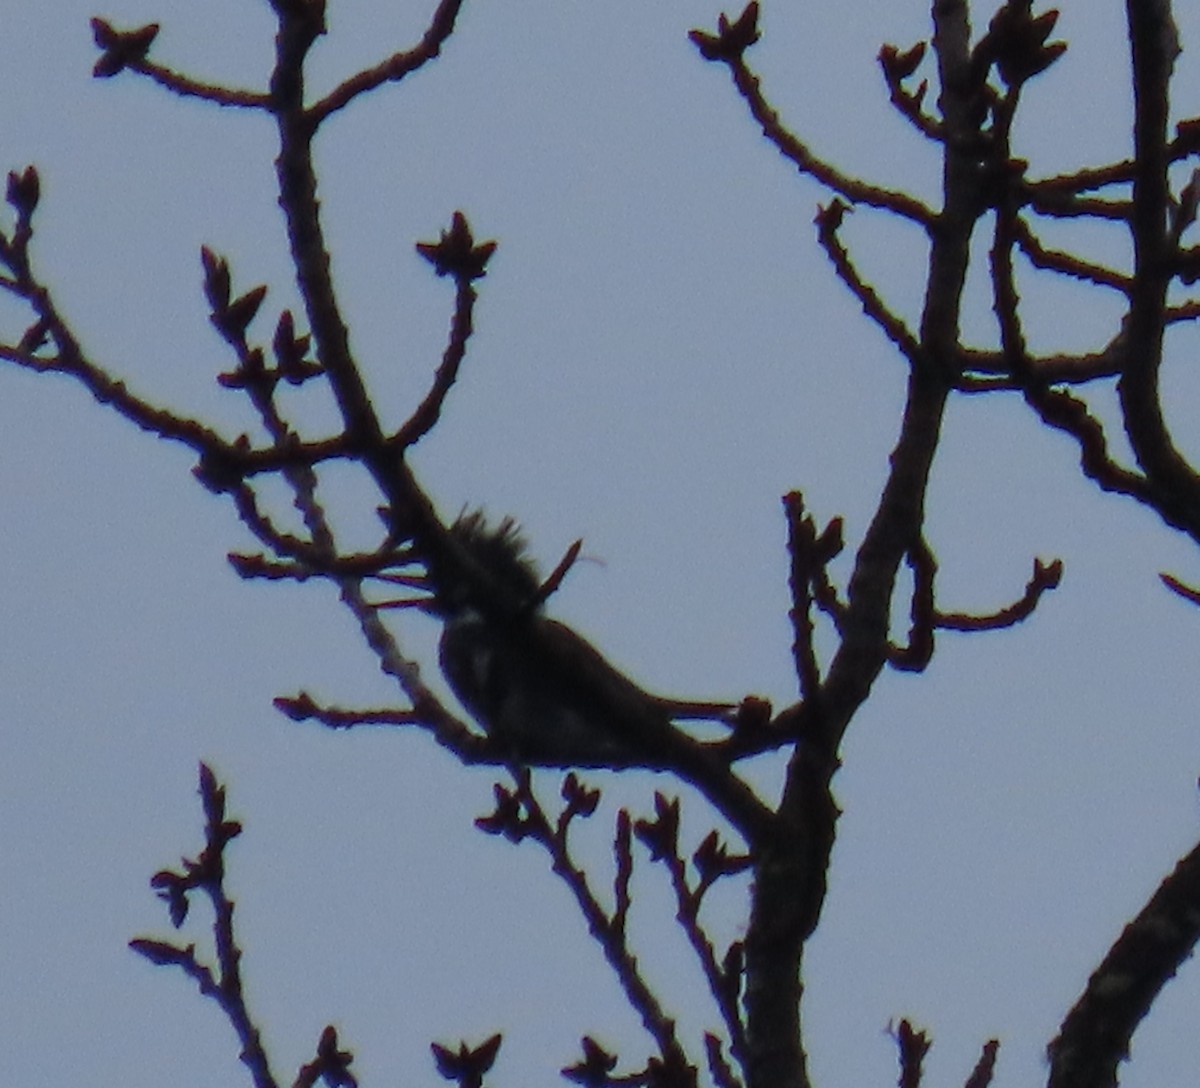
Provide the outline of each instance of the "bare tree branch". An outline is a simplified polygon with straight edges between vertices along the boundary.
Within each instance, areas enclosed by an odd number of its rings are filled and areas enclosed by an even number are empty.
[[[528,769],[515,772],[516,787],[513,792],[496,785],[497,806],[492,814],[477,821],[480,828],[491,834],[502,834],[516,843],[530,837],[550,854],[553,869],[573,895],[592,935],[616,974],[626,995],[658,1049],[659,1059],[670,1067],[682,1070],[694,1069],[677,1036],[674,1023],[648,985],[629,947],[624,925],[625,910],[621,909],[614,915],[607,914],[591,889],[587,875],[571,857],[568,842],[570,826],[575,819],[594,814],[599,791],[584,790],[574,775],[568,775],[563,786],[563,797],[567,805],[553,825],[534,794]]]
[[[433,15],[429,26],[418,45],[407,51],[397,53],[374,67],[363,71],[348,79],[327,96],[313,105],[309,112],[314,127],[361,95],[369,92],[386,82],[397,82],[438,56],[442,47],[453,32],[457,17],[465,0],[441,0]]]
[[[146,938],[131,940],[130,947],[155,964],[179,967],[196,982],[203,994],[217,1003],[235,1031],[241,1045],[241,1060],[250,1072],[256,1088],[278,1088],[262,1043],[261,1032],[249,1012],[244,994],[240,963],[242,956],[234,931],[234,904],[226,892],[224,852],[229,842],[241,833],[241,824],[225,817],[225,791],[207,765],[200,764],[200,793],[206,817],[204,849],[196,860],[184,859],[182,871],[162,870],[150,882],[167,905],[173,926],[179,929],[188,915],[192,891],[199,891],[210,901],[214,914],[212,929],[216,952],[216,970],[198,961],[194,945],[183,946]]]
[[[1111,1088],[1117,1084],[1117,1066],[1128,1057],[1131,1036],[1164,986],[1193,951],[1200,936],[1200,844],[1179,862],[1133,921],[1129,923],[1088,982],[1086,988],[1062,1024],[1059,1034],[1049,1046],[1049,1088]]]
[[[919,201],[904,193],[887,190],[849,176],[812,154],[807,147],[784,127],[777,112],[769,105],[762,93],[759,81],[745,64],[742,53],[758,39],[757,21],[759,6],[756,0],[751,0],[737,21],[731,24],[723,14],[717,36],[696,30],[689,34],[704,58],[727,64],[738,91],[765,135],[783,156],[793,162],[801,172],[809,174],[849,202],[883,208],[930,229],[934,221],[934,213]]]
[[[270,108],[269,96],[262,93],[223,87],[199,81],[149,60],[147,55],[159,29],[158,23],[127,31],[119,31],[103,19],[93,18],[91,22],[95,43],[103,52],[92,73],[98,78],[109,78],[126,69],[148,76],[161,86],[182,97],[195,97],[218,105],[265,110]]]
[[[921,349],[917,340],[900,318],[887,307],[873,287],[860,276],[839,237],[838,231],[848,207],[836,198],[828,207],[821,209],[816,218],[819,242],[825,250],[838,276],[860,303],[864,312],[884,333],[910,363],[915,364]]]

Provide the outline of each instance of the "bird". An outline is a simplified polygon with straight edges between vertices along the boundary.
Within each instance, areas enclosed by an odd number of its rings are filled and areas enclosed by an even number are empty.
[[[444,621],[438,649],[439,665],[452,691],[504,755],[518,764],[560,768],[669,769],[681,745],[696,744],[672,724],[674,718],[726,719],[733,705],[685,702],[650,694],[630,679],[575,630],[544,615],[542,583],[516,522],[508,517],[491,527],[481,511],[464,512],[450,527],[450,535],[467,558],[491,580],[493,593],[482,591],[467,578],[436,578],[432,609]],[[508,605],[496,605],[497,595]]]

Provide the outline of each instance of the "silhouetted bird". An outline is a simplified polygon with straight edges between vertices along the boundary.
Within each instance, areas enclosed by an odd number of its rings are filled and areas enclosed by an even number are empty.
[[[445,620],[438,653],[441,667],[455,694],[499,746],[520,763],[560,767],[665,767],[681,738],[670,722],[679,717],[724,719],[731,707],[718,704],[686,703],[650,695],[608,662],[593,646],[566,625],[546,618],[540,608],[540,580],[515,523],[507,518],[492,529],[479,512],[463,514],[450,530],[462,548],[513,604],[506,608],[482,601],[480,591],[466,584],[439,585],[433,607]]]

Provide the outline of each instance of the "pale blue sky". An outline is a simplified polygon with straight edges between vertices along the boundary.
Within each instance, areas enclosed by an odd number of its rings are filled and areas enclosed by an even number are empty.
[[[391,695],[329,588],[243,585],[222,558],[248,541],[229,508],[192,482],[188,456],[136,432],[65,383],[4,369],[0,374],[0,1027],[12,1083],[200,1086],[242,1077],[230,1028],[181,976],[144,964],[124,947],[131,935],[168,932],[148,877],[199,846],[196,762],[212,761],[248,829],[230,855],[252,997],[282,1080],[289,1081],[328,1021],[337,1023],[365,1084],[435,1083],[427,1042],[506,1032],[495,1084],[548,1084],[588,1032],[638,1058],[640,1031],[542,855],[479,836],[471,820],[489,807],[491,775],[461,770],[419,733],[333,734],[282,720],[269,700],[302,687],[345,704],[372,704]],[[903,367],[832,278],[810,225],[820,193],[764,144],[720,68],[700,62],[685,31],[716,23],[712,0],[471,0],[438,63],[344,111],[319,143],[325,215],[354,342],[382,406],[401,419],[440,356],[453,297],[412,251],[461,209],[500,249],[483,284],[475,341],[443,423],[419,450],[418,471],[448,514],[469,502],[520,517],[547,567],[580,535],[587,551],[554,607],[648,686],[683,695],[791,697],[781,493],[801,487],[819,519],[843,513],[853,543],[870,515],[896,429]],[[1027,625],[985,637],[944,636],[927,675],[885,677],[850,732],[836,792],[844,809],[825,919],[809,953],[806,1015],[813,1074],[827,1088],[894,1083],[888,1018],[908,1015],[933,1033],[929,1083],[962,1083],[986,1038],[1001,1037],[998,1086],[1042,1080],[1042,1049],[1111,940],[1198,834],[1197,612],[1159,586],[1160,569],[1200,583],[1200,555],[1144,513],[1081,482],[1070,443],[1041,431],[1017,401],[956,402],[933,483],[930,520],[945,609],[988,609],[1019,595],[1034,555],[1066,561],[1065,582]],[[94,83],[88,16],[163,24],[154,55],[202,77],[262,87],[274,32],[265,3],[129,0],[102,12],[79,0],[12,3],[0,23],[0,166],[42,170],[37,261],[93,355],[150,397],[243,427],[246,409],[211,380],[230,360],[206,321],[198,254],[203,243],[230,257],[237,285],[271,282],[270,310],[294,302],[272,184],[272,131],[264,119],[179,101],[133,77]],[[814,7],[767,0],[753,61],[792,127],[847,168],[934,194],[934,152],[891,113],[873,58],[885,39],[905,47],[928,32],[919,0]],[[1037,173],[1125,155],[1129,120],[1121,6],[1064,2],[1060,30],[1073,49],[1028,95],[1048,117],[1019,138]],[[330,0],[330,37],[318,47],[317,88],[416,39],[433,3]],[[1188,969],[1135,1040],[1125,1085],[1182,1083],[1200,1064],[1200,984]],[[691,1032],[716,1025],[653,871],[638,876],[643,957]],[[923,241],[862,211],[846,227],[862,263],[909,315],[919,302]],[[1035,280],[1025,286],[1036,334],[1074,348],[1111,335],[1112,303]],[[1196,333],[1172,335],[1173,420],[1194,419],[1200,390],[1189,371]],[[1200,112],[1200,17],[1182,11],[1181,116]],[[647,810],[659,777],[602,780],[609,797]],[[333,504],[368,526],[373,497],[347,473]],[[743,903],[730,894],[713,923],[723,942],[735,937]],[[409,642],[427,661],[436,629],[414,620]],[[607,864],[607,823],[588,829],[598,865]],[[976,298],[967,328],[987,336],[987,303]],[[693,806],[695,843],[710,826]]]

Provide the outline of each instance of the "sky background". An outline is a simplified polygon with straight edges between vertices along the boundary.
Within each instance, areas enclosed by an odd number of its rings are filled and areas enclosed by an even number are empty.
[[[282,1082],[310,1057],[322,1026],[336,1022],[364,1085],[437,1083],[427,1044],[506,1032],[494,1084],[549,1084],[589,1032],[636,1064],[645,1052],[638,1026],[542,853],[480,836],[471,821],[490,807],[492,773],[463,770],[421,734],[372,729],[337,735],[282,719],[270,698],[301,689],[352,706],[395,699],[329,587],[241,584],[223,556],[251,544],[230,508],[191,480],[189,455],[139,433],[65,381],[4,369],[0,376],[0,1032],[13,1084],[244,1084],[230,1027],[180,974],[153,968],[125,948],[130,936],[170,933],[147,879],[201,846],[196,763],[211,761],[247,830],[229,854],[251,999]],[[707,697],[792,697],[781,493],[799,487],[819,520],[844,514],[852,550],[873,510],[898,424],[904,367],[835,281],[813,238],[819,191],[764,143],[721,68],[700,62],[685,31],[716,25],[713,1],[471,0],[437,64],[344,110],[318,142],[325,219],[354,345],[382,411],[397,423],[424,389],[443,347],[453,294],[413,252],[463,208],[479,236],[501,241],[482,287],[475,340],[442,422],[416,453],[417,472],[449,517],[467,503],[519,517],[547,570],[578,536],[586,551],[552,608],[651,689]],[[1162,569],[1200,583],[1200,554],[1144,512],[1080,479],[1072,444],[1042,430],[1014,397],[954,401],[932,483],[928,535],[941,563],[940,606],[983,612],[1019,596],[1035,556],[1065,560],[1065,582],[1020,629],[972,637],[944,635],[924,676],[885,675],[850,730],[836,787],[843,810],[824,921],[808,952],[805,1015],[813,1076],[829,1088],[895,1083],[889,1020],[908,1015],[934,1035],[928,1084],[962,1084],[986,1038],[1001,1038],[998,1086],[1044,1080],[1043,1049],[1110,943],[1198,834],[1197,612],[1158,584]],[[263,117],[178,100],[137,77],[92,81],[91,14],[125,26],[162,22],[153,56],[202,78],[262,88],[274,33],[266,3],[129,0],[107,10],[62,0],[10,4],[0,19],[0,166],[42,171],[36,262],[92,356],[149,398],[241,430],[246,406],[212,381],[232,360],[207,322],[198,254],[203,243],[230,257],[237,288],[271,284],[259,335],[295,300],[273,188],[273,130]],[[752,61],[793,130],[846,169],[936,198],[937,154],[890,110],[874,58],[884,40],[905,47],[928,33],[928,8],[915,0],[816,6],[767,0]],[[1017,147],[1039,176],[1127,154],[1130,114],[1122,7],[1065,1],[1059,28],[1071,51],[1029,90]],[[316,91],[418,39],[433,3],[329,0],[330,33],[313,54]],[[641,854],[634,887],[642,958],[691,1039],[716,1024],[656,873]],[[1137,1036],[1124,1085],[1182,1083],[1200,1064],[1200,979],[1186,967]],[[925,249],[919,234],[864,210],[851,215],[845,233],[865,271],[911,320],[919,307]],[[1035,344],[1084,349],[1107,341],[1118,318],[1114,300],[1031,276],[1022,283]],[[1196,457],[1196,331],[1172,331],[1166,382],[1181,446]],[[611,803],[582,836],[582,851],[606,874],[613,804],[648,813],[659,776],[594,776]],[[1177,117],[1200,112],[1200,16],[1182,10]],[[374,495],[348,471],[329,480],[351,538],[374,527]],[[718,946],[740,935],[744,887],[712,902]],[[415,617],[403,634],[433,680],[435,627]],[[1068,236],[1097,256],[1120,260],[1124,240],[1091,227]],[[985,296],[973,292],[964,328],[992,344]],[[307,395],[294,408],[316,426],[330,413]],[[696,804],[686,825],[694,846],[711,824]],[[6,338],[24,328],[10,304],[0,303]]]

